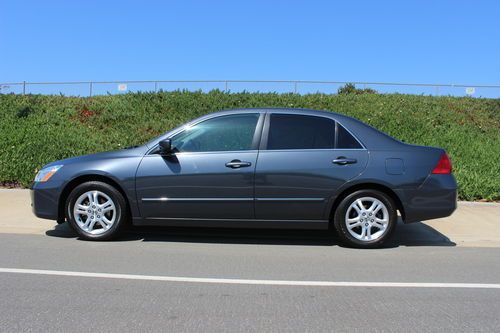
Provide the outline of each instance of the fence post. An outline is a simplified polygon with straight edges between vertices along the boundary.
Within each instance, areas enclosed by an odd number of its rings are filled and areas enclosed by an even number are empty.
[[[23,81],[23,95],[25,95],[26,91],[26,81]]]
[[[155,81],[154,84],[155,88],[154,89],[155,92],[157,92],[158,82]]]
[[[298,84],[296,80],[294,83],[294,92],[296,95],[297,91],[297,86]]]
[[[89,97],[93,97],[92,96],[93,83],[91,82],[89,82]]]
[[[225,92],[228,92],[228,81],[225,81]]]

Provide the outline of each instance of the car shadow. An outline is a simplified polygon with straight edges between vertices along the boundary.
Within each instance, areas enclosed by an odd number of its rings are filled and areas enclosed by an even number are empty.
[[[119,242],[134,241],[157,242],[217,243],[230,244],[282,245],[336,246],[343,246],[335,232],[331,230],[280,230],[258,229],[200,228],[166,227],[130,227],[112,241]],[[391,240],[384,245],[385,248],[392,248],[402,246],[453,246],[457,245],[447,237],[433,228],[423,223],[404,224],[399,221],[395,232]],[[65,238],[78,238],[77,234],[71,229],[67,223],[63,223],[50,230],[46,231],[46,236]]]

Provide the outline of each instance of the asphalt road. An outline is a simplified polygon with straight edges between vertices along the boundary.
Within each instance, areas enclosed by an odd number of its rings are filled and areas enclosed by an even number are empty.
[[[212,332],[237,331],[273,332],[280,331],[412,331],[416,332],[469,331],[499,332],[500,325],[500,248],[457,247],[449,241],[407,244],[400,236],[389,248],[374,250],[359,250],[340,247],[329,232],[285,232],[251,231],[156,229],[125,234],[118,241],[101,243],[80,241],[63,225],[42,235],[0,234],[0,331],[82,331],[162,331],[177,332],[208,331]],[[316,281],[335,283],[331,286],[307,285]],[[30,270],[16,273],[6,272],[7,268]],[[273,284],[276,280],[285,281],[283,286]],[[435,288],[426,287],[425,283],[436,283]],[[393,283],[413,283],[395,287]],[[87,273],[100,273],[88,278]],[[337,287],[338,282],[348,283]],[[306,285],[294,285],[297,281]]]

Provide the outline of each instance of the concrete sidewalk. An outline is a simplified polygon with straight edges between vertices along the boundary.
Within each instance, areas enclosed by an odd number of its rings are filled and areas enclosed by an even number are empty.
[[[459,202],[457,211],[450,217],[413,224],[398,226],[395,238],[399,245],[451,245],[475,247],[500,247],[500,203],[481,203]],[[55,221],[39,219],[32,214],[29,195],[29,190],[19,189],[0,189],[0,208],[3,213],[0,219],[0,233],[35,234],[44,235],[48,231],[53,231],[57,225]],[[71,233],[68,227],[58,226],[59,231]]]

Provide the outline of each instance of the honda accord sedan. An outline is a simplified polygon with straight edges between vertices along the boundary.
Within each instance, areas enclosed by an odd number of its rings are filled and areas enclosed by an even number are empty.
[[[32,206],[35,216],[69,223],[81,238],[89,240],[107,240],[117,235],[127,222],[140,226],[222,227],[292,229],[335,229],[341,241],[350,246],[366,248],[378,247],[388,240],[396,227],[398,216],[406,223],[449,216],[456,208],[457,187],[450,160],[443,149],[403,143],[354,118],[332,112],[298,109],[245,109],[210,113],[172,130],[140,146],[61,160],[46,165],[36,176],[31,189]]]

